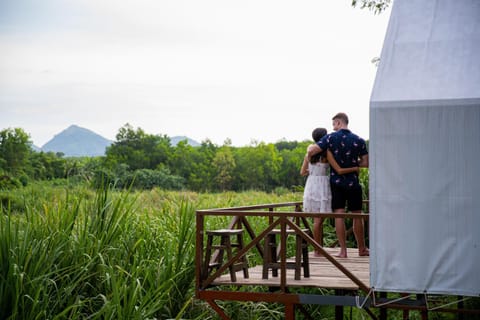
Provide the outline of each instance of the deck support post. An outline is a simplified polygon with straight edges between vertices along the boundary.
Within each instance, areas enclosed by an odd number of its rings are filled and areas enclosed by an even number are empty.
[[[387,308],[380,308],[380,320],[387,320]],[[387,293],[385,292],[380,292],[380,295],[379,293],[380,298],[385,298],[386,300],[387,296]]]
[[[428,320],[428,312],[427,308],[425,308],[425,309],[421,311],[421,314],[422,320]],[[426,303],[425,296],[420,294],[417,294],[417,300],[422,301],[423,305],[427,306],[426,305]]]
[[[285,303],[285,320],[295,320],[295,305],[292,303]]]
[[[457,309],[464,309],[464,302],[461,296],[456,297],[458,298],[459,302],[457,304]],[[458,316],[458,320],[464,320],[464,315],[463,313],[459,313]]]
[[[410,309],[404,309],[403,312],[403,319],[405,320],[409,320],[410,314]],[[401,293],[402,298],[403,297],[407,297],[409,295],[406,293]]]
[[[335,320],[343,320],[344,313],[344,309],[342,305],[336,305],[335,308]],[[337,290],[339,289],[335,290],[335,295],[339,296],[340,295],[344,296],[344,290]]]

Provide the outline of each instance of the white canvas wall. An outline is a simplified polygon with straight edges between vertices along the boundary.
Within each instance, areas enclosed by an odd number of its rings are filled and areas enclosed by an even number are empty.
[[[480,296],[480,0],[395,0],[370,102],[370,210],[371,286],[380,291],[452,294]]]

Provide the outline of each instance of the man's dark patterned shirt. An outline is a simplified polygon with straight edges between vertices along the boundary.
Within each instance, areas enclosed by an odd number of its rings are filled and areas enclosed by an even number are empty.
[[[361,138],[347,129],[342,129],[326,135],[316,144],[323,150],[330,150],[340,167],[345,168],[358,166],[360,157],[369,154],[366,145],[365,140]],[[352,173],[341,175],[338,174],[330,167],[330,183],[333,184],[346,187],[350,187],[357,186],[359,183],[358,174]]]

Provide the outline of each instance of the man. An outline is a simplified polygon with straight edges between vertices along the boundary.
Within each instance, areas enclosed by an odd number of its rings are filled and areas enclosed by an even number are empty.
[[[348,116],[344,113],[338,113],[332,119],[332,123],[334,132],[325,136],[318,142],[309,146],[307,152],[309,158],[313,155],[329,149],[337,162],[342,168],[353,167],[368,167],[368,151],[366,145],[365,140],[354,134],[348,128]],[[331,166],[330,182],[332,193],[332,209],[334,213],[346,213],[345,208],[348,206],[349,211],[356,213],[361,213],[362,209],[362,189],[358,178],[358,174],[352,173],[340,175]],[[353,228],[355,237],[357,241],[360,256],[369,256],[369,251],[365,244],[363,219],[357,218],[353,220]],[[335,224],[336,232],[341,249],[338,257],[347,258],[345,222],[343,218],[335,218]]]

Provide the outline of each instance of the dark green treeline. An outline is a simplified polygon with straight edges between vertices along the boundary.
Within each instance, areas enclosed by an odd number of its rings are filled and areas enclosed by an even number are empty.
[[[249,146],[233,147],[228,138],[223,145],[219,146],[208,140],[203,141],[200,146],[194,147],[182,141],[173,147],[168,136],[151,134],[127,124],[120,128],[112,145],[107,148],[105,156],[100,157],[66,158],[60,153],[34,151],[28,134],[22,128],[6,129],[0,131],[0,188],[12,188],[27,184],[32,180],[44,180],[65,179],[74,182],[98,185],[106,182],[119,188],[131,187],[141,189],[149,189],[156,187],[172,190],[185,189],[204,192],[256,190],[271,191],[281,188],[292,190],[301,190],[306,180],[299,173],[309,140],[301,141],[281,141],[274,143],[252,142]]]

